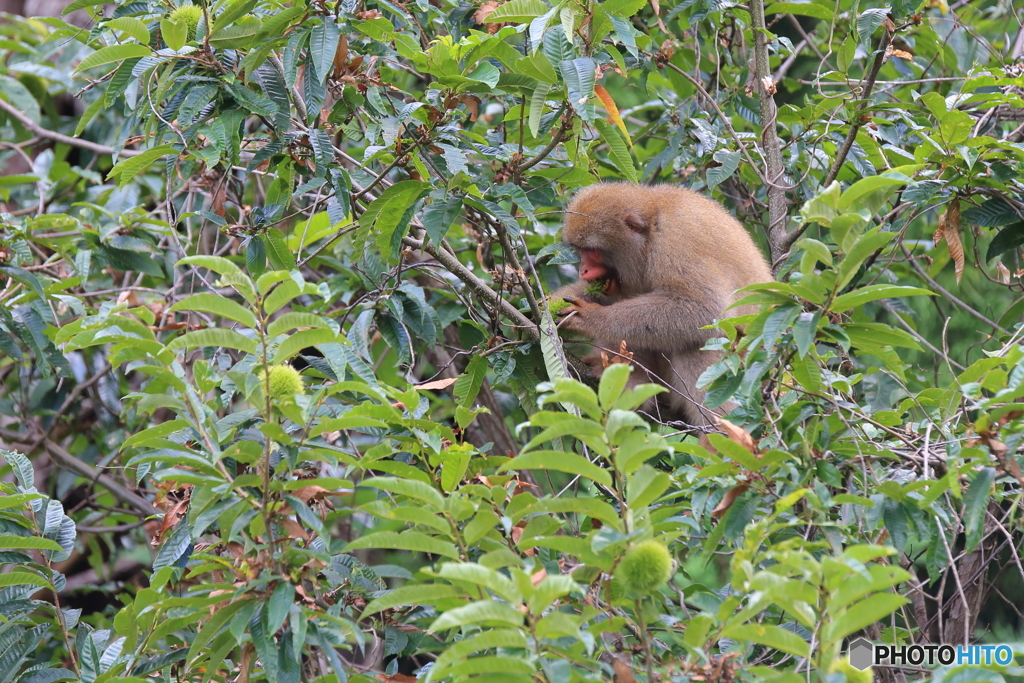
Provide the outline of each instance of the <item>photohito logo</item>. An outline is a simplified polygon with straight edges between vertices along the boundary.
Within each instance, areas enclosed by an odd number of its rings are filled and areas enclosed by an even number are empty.
[[[972,645],[964,646],[942,645],[896,645],[874,644],[862,637],[851,642],[848,653],[850,664],[855,668],[862,671],[873,665],[885,663],[892,665],[932,666],[937,665],[1009,665],[1013,659],[1012,649],[1007,645]]]

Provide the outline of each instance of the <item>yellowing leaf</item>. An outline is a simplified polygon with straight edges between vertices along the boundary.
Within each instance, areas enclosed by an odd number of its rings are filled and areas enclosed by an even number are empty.
[[[617,126],[628,144],[632,149],[632,143],[631,138],[626,127],[614,100],[605,88],[601,85],[595,85],[595,94],[609,113],[609,120]]]

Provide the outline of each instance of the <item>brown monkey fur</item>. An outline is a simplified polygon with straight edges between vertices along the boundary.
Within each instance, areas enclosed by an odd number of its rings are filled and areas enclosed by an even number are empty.
[[[635,355],[630,385],[654,381],[669,387],[669,393],[644,408],[660,412],[661,419],[682,420],[691,425],[711,425],[713,414],[725,414],[729,405],[710,412],[702,405],[703,393],[694,386],[699,377],[720,355],[700,348],[717,333],[712,329],[700,329],[720,318],[757,312],[752,305],[724,311],[739,298],[735,291],[747,285],[773,280],[767,261],[744,228],[719,203],[696,192],[668,185],[646,186],[628,183],[600,183],[585,188],[569,203],[564,224],[563,241],[581,250],[581,279],[555,292],[551,299],[567,298],[571,305],[561,310],[562,328],[578,332],[592,340],[595,348],[618,357],[621,343]],[[610,280],[609,294],[599,298],[583,293],[589,283],[602,277]],[[602,366],[598,356],[585,359],[596,377]]]

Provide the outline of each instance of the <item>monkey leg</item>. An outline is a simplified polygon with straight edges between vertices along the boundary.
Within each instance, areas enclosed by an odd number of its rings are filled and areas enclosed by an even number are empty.
[[[736,405],[728,402],[714,409],[710,409],[704,406],[704,391],[697,389],[697,381],[706,369],[719,359],[720,353],[696,350],[690,352],[674,354],[671,359],[671,366],[665,376],[672,392],[668,400],[673,413],[688,424],[699,427],[714,426],[717,418],[731,411]]]

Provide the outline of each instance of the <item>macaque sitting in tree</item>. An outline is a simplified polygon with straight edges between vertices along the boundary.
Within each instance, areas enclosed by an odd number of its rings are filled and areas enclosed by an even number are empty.
[[[630,385],[653,381],[669,388],[669,393],[644,408],[663,420],[680,420],[696,426],[713,424],[712,414],[724,414],[724,409],[710,411],[703,406],[703,392],[696,388],[696,380],[720,355],[700,348],[716,335],[714,329],[700,329],[723,317],[755,313],[753,305],[725,311],[737,299],[736,290],[748,285],[772,280],[772,272],[757,246],[739,222],[718,203],[693,191],[666,185],[645,186],[628,183],[600,183],[583,189],[567,207],[562,240],[580,250],[580,280],[550,295],[553,303],[563,299],[570,304],[558,311],[562,328],[577,332],[591,340],[596,349],[614,362],[634,362]],[[599,354],[584,359],[596,378],[604,367]]]

